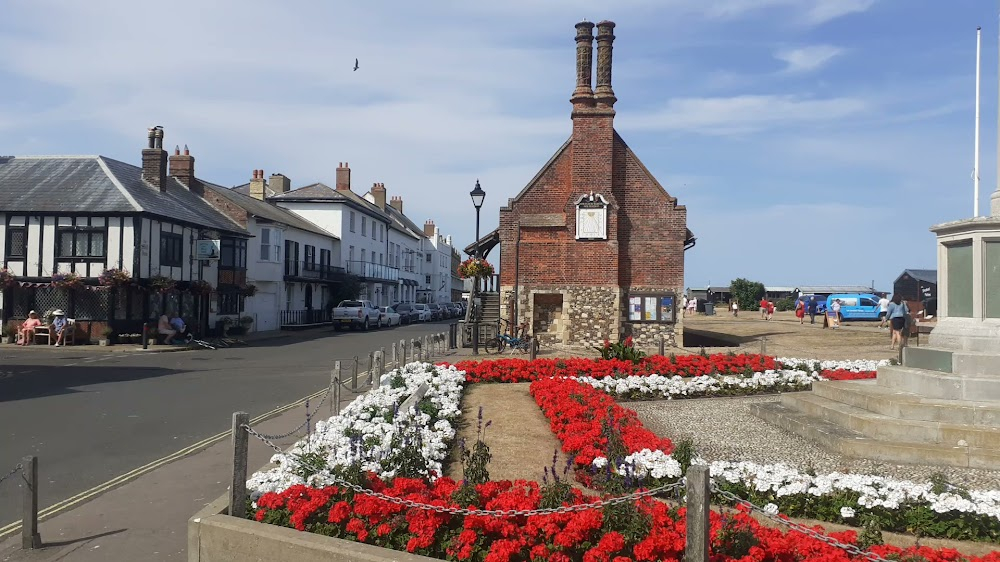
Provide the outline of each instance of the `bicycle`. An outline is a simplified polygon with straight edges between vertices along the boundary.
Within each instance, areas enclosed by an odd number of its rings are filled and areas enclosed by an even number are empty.
[[[528,353],[530,349],[531,337],[526,337],[527,325],[522,323],[516,330],[514,334],[504,333],[488,340],[484,345],[487,352],[491,354],[498,353],[502,353],[506,348],[511,347],[511,353],[518,351],[524,353]],[[504,320],[500,320],[505,324],[509,327],[509,323]],[[520,337],[516,334],[520,332]]]

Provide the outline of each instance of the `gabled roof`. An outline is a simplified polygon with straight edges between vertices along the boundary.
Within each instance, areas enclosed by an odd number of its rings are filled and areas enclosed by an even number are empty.
[[[895,280],[898,281],[905,273],[917,280],[929,283],[937,283],[937,269],[905,269],[903,273]]]
[[[350,190],[339,191],[319,182],[282,193],[277,193],[265,187],[267,199],[278,202],[329,202],[353,204],[358,209],[383,219],[386,213],[370,202]],[[245,184],[234,189],[235,192],[250,196],[249,184]]]
[[[73,214],[94,213],[145,213],[180,222],[234,233],[247,234],[244,229],[171,177],[167,177],[167,190],[163,192],[143,181],[142,168],[103,156],[28,156],[24,157],[0,157],[0,209],[9,212],[43,212]]]
[[[417,239],[426,237],[422,229],[420,228],[405,215],[390,205],[387,204],[386,211],[397,226],[399,230]]]
[[[254,216],[290,226],[299,229],[335,239],[339,239],[337,236],[323,229],[310,221],[291,211],[240,193],[235,190],[212,184],[202,181],[204,188],[210,190],[225,198],[232,203],[242,208]]]

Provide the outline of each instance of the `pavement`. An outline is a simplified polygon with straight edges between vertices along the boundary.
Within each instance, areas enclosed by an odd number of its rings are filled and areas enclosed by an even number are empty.
[[[43,548],[22,551],[20,534],[9,535],[9,524],[19,520],[21,490],[16,485],[19,475],[0,484],[0,515],[0,536],[8,535],[0,543],[0,561],[75,561],[186,560],[186,523],[194,513],[226,492],[232,461],[228,434],[233,411],[250,412],[254,427],[265,433],[280,434],[299,426],[305,418],[304,397],[313,396],[311,410],[329,385],[331,363],[406,339],[447,330],[447,323],[438,323],[362,333],[335,333],[328,329],[286,333],[260,339],[245,347],[160,354],[84,350],[84,346],[54,349],[0,349],[0,430],[6,443],[0,455],[0,477],[26,453],[39,456],[39,501],[43,518],[39,526]],[[251,440],[248,463],[252,470],[267,464],[272,453],[261,443]],[[324,404],[316,417],[332,415],[332,405]],[[291,446],[298,436],[276,441],[278,445]],[[344,406],[354,397],[344,392]]]

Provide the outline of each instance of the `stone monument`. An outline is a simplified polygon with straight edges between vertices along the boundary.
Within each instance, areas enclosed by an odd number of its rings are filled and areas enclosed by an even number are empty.
[[[848,456],[870,458],[891,462],[996,469],[1000,464],[1000,185],[991,197],[991,215],[940,224],[930,228],[937,236],[938,262],[938,318],[927,347],[905,347],[902,364],[879,368],[876,381],[829,381],[814,383],[812,392],[784,394],[779,402],[755,404],[755,413],[769,422],[812,439],[828,449]]]

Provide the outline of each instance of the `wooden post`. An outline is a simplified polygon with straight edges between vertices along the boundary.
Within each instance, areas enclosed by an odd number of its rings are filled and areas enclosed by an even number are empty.
[[[22,477],[24,484],[22,522],[22,549],[36,549],[42,546],[40,535],[38,531],[38,473],[37,456],[27,456],[22,459]]]
[[[394,367],[398,367],[399,363],[397,343],[393,342],[391,347],[392,357],[392,362]]]
[[[334,362],[334,367],[331,373],[330,390],[331,394],[330,399],[330,412],[331,416],[335,415],[339,415],[339,391],[340,381],[339,377],[341,368],[341,363],[339,360]]]
[[[357,382],[359,370],[359,356],[354,356],[353,362],[352,378],[351,387],[352,391],[357,391]]]
[[[660,356],[665,356],[665,338],[663,334],[661,332],[658,344],[658,352]]]
[[[232,479],[229,492],[229,516],[244,518],[246,514],[246,508],[247,492],[246,488],[248,455],[248,431],[242,426],[249,425],[249,414],[245,412],[234,412],[232,418],[232,433],[231,437],[232,451]]]
[[[687,482],[686,498],[687,539],[684,558],[685,562],[708,562],[709,558],[710,525],[709,521],[710,501],[710,484],[709,467],[704,465],[694,465],[688,469],[686,477]]]
[[[376,351],[371,351],[368,358],[369,360],[368,366],[369,386],[375,371]]]
[[[534,361],[537,357],[537,348],[535,338],[533,335],[529,340],[528,344],[529,346],[529,360]]]
[[[401,367],[406,364],[406,340],[402,338],[399,342],[399,352],[398,361],[395,367]]]
[[[761,337],[760,340],[760,355],[764,356],[767,355],[766,337]]]
[[[431,336],[424,336],[424,339],[422,347],[422,352],[424,360],[427,361],[431,358]]]
[[[386,372],[386,349],[383,345],[380,349],[380,356],[379,365],[378,376],[376,380],[380,380],[382,375]]]

